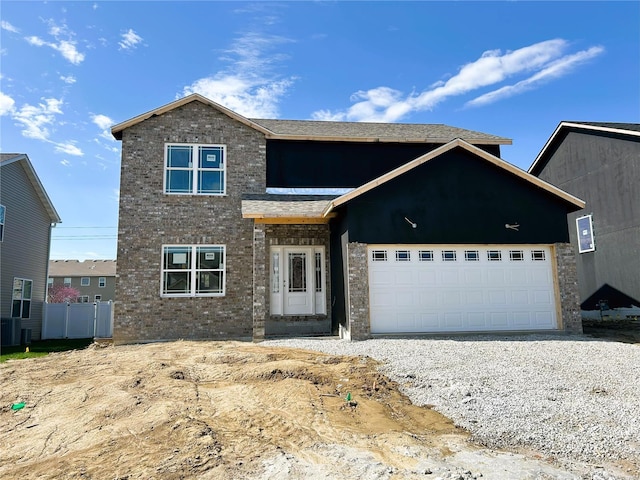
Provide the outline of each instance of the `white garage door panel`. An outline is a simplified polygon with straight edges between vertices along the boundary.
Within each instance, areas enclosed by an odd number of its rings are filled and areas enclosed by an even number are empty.
[[[371,333],[410,333],[550,329],[557,328],[551,254],[550,248],[537,246],[468,246],[458,247],[429,245],[421,246],[385,246],[369,246],[369,277]],[[451,261],[452,255],[448,252],[455,252],[455,260]]]

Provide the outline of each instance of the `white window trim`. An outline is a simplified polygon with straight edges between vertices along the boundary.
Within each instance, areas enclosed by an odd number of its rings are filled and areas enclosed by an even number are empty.
[[[64,277],[63,280],[63,285],[66,286],[70,287],[72,283],[72,278],[70,277]],[[67,283],[67,279],[69,280]]]
[[[101,288],[105,288],[107,282],[106,277],[99,277],[98,283],[98,287]]]
[[[576,218],[576,226],[578,246],[579,253],[585,253],[592,252],[596,250],[595,245],[595,241],[594,236],[592,214],[586,215]],[[588,221],[588,229],[586,235],[583,228],[582,232],[579,226],[580,221],[587,219]],[[583,247],[581,240],[585,236],[588,242],[590,239],[590,242],[588,245]]]
[[[82,287],[86,287],[90,286],[90,277],[81,277],[80,284]],[[86,284],[85,282],[86,279]]]
[[[6,206],[0,204],[0,242],[3,242],[6,218]]]
[[[166,195],[187,195],[210,196],[226,196],[227,178],[226,164],[227,162],[227,150],[226,145],[222,144],[194,143],[186,143],[172,142],[164,144],[163,187],[163,193]],[[167,180],[169,168],[167,165],[168,161],[168,152],[170,146],[192,147],[192,166],[181,170],[190,170],[192,175],[191,192],[167,192]],[[223,186],[222,192],[218,193],[198,193],[198,173],[201,171],[221,171]],[[222,152],[221,169],[202,169],[195,164],[199,161],[194,156],[194,151],[197,157],[199,147],[208,147],[221,148]]]
[[[168,244],[162,245],[161,252],[160,297],[180,297],[184,298],[193,297],[222,297],[226,295],[226,246],[223,244]],[[222,272],[222,292],[210,293],[196,293],[196,286],[197,282],[195,280],[197,256],[196,252],[198,247],[217,247],[222,249],[222,261],[221,268],[218,270]],[[181,248],[191,248],[191,261],[188,269],[186,270],[189,274],[191,278],[189,293],[164,293],[164,280],[165,268],[164,264],[165,254],[165,249],[174,247]]]
[[[94,303],[96,303],[101,302],[102,296],[102,295],[97,294],[99,295],[94,295]]]
[[[13,282],[13,288],[11,296],[12,300],[11,305],[11,312],[13,316],[13,303],[16,301],[20,301],[20,305],[19,314],[20,318],[25,319],[29,319],[32,317],[30,315],[31,311],[33,296],[33,280],[25,278],[18,277],[14,277]],[[21,295],[19,299],[14,296],[15,292],[15,283],[17,279],[22,282]],[[24,289],[25,282],[30,282],[31,286],[30,295],[27,299],[24,295],[25,287]],[[22,316],[24,305],[24,301],[29,301],[29,315],[25,317]]]

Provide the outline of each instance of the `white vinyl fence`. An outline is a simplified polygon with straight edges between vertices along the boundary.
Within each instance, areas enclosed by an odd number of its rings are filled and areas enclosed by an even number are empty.
[[[42,339],[79,338],[112,338],[113,326],[113,302],[86,303],[45,303],[44,308],[44,313],[42,333]]]

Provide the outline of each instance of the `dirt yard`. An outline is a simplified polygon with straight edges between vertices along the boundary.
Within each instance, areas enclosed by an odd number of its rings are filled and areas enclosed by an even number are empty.
[[[262,346],[240,342],[175,342],[133,346],[103,346],[95,344],[84,350],[52,354],[38,359],[10,361],[0,366],[0,479],[56,478],[163,479],[201,478],[232,479],[331,478],[385,479],[429,478],[461,472],[455,478],[476,478],[475,468],[484,473],[483,478],[566,478],[539,458],[483,450],[468,443],[466,432],[454,427],[451,421],[431,409],[413,406],[395,384],[377,372],[376,362],[369,358],[331,356],[306,351]],[[25,401],[22,410],[11,407]],[[519,476],[529,470],[533,476]]]

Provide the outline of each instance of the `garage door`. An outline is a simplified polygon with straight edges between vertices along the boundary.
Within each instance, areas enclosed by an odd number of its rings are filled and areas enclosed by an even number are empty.
[[[427,245],[421,246],[395,246],[381,245],[368,247],[371,333],[409,333],[556,329],[557,325],[553,276],[553,262],[550,248],[539,246],[463,246],[459,247]]]

